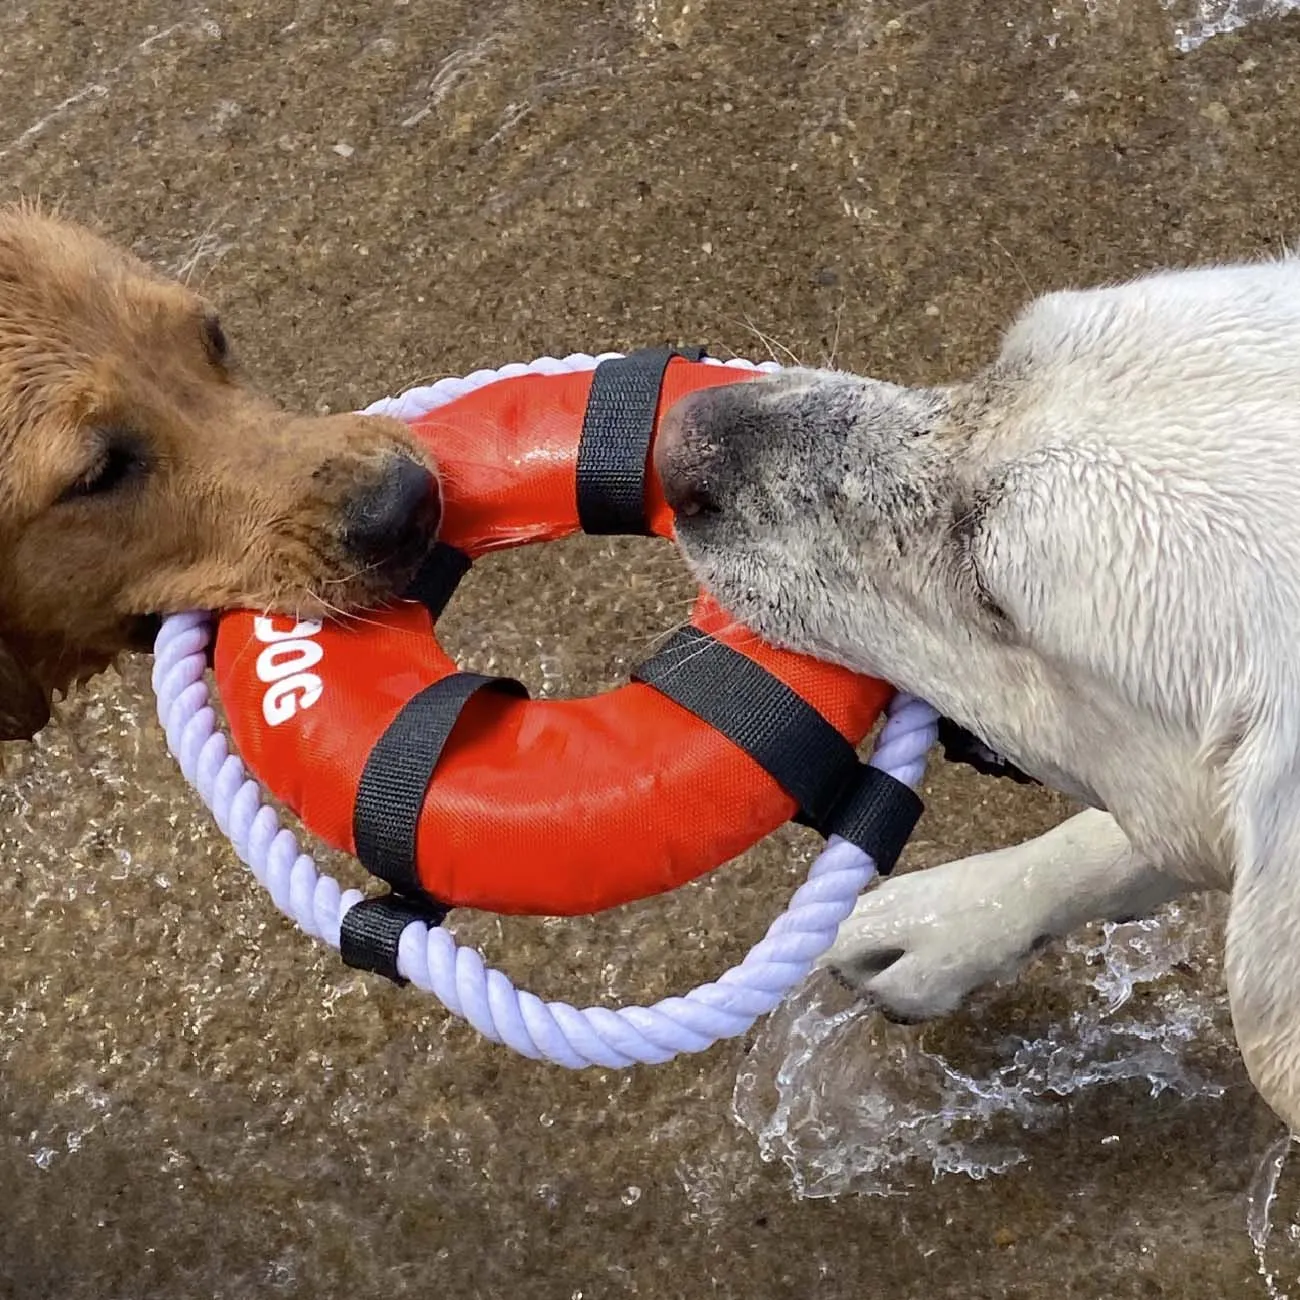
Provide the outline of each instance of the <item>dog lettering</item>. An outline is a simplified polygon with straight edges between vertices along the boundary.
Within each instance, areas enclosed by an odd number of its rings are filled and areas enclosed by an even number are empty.
[[[258,617],[254,622],[255,636],[265,647],[259,654],[256,664],[257,677],[268,686],[263,698],[263,714],[269,726],[277,726],[295,717],[300,709],[309,709],[322,697],[323,685],[322,678],[312,671],[323,657],[323,647],[312,638],[322,630],[320,620],[297,621],[287,630],[276,629],[272,618]]]

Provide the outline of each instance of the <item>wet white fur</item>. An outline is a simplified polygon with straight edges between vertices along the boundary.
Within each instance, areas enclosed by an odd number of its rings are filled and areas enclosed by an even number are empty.
[[[761,510],[740,504],[735,526],[704,522],[682,542],[701,578],[765,635],[879,675],[929,700],[1023,768],[1095,807],[1030,843],[892,879],[860,901],[827,960],[898,1014],[922,1018],[952,1010],[975,985],[1013,973],[1041,936],[1064,934],[1090,920],[1138,915],[1192,887],[1231,891],[1226,970],[1235,1029],[1252,1080],[1284,1121],[1300,1132],[1300,262],[1288,260],[1151,275],[1117,287],[1051,294],[1035,301],[1007,333],[998,362],[965,384],[915,391],[827,372],[801,371],[762,384],[751,400],[761,422],[792,412],[786,433],[826,503],[809,507],[806,491],[789,521],[770,512],[792,468],[762,437],[740,459],[744,492],[770,490]],[[814,415],[821,408],[857,470],[829,469]],[[953,502],[979,511],[969,529],[954,528]]]

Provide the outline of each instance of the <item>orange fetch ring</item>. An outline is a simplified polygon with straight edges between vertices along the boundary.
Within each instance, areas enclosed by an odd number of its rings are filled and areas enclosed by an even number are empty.
[[[618,690],[582,700],[529,700],[518,683],[460,672],[436,640],[436,618],[472,559],[489,551],[586,532],[672,535],[673,520],[648,457],[659,420],[674,401],[697,388],[751,380],[757,373],[665,351],[646,351],[581,370],[497,377],[409,422],[438,464],[444,505],[439,544],[407,601],[366,624],[344,627],[235,613],[220,621],[215,657],[216,679],[239,751],[252,771],[322,839],[358,857],[404,898],[511,913],[579,915],[666,891],[719,866],[792,817],[849,839],[871,822],[871,850],[887,871],[916,819],[910,802],[898,826],[898,782],[858,762],[854,751],[894,692],[888,685],[758,643],[702,595],[689,625]],[[881,808],[892,807],[895,827],[881,838]]]

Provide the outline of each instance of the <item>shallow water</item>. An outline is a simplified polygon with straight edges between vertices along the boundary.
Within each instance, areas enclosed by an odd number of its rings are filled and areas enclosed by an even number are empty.
[[[1300,1297],[1300,1165],[1249,1086],[1232,1043],[1221,970],[1222,905],[1197,899],[1144,924],[1094,928],[1045,952],[1015,986],[983,991],[962,1014],[922,1029],[887,1025],[828,980],[813,980],[748,1039],[659,1069],[574,1075],[507,1057],[415,996],[346,970],[287,927],[251,885],[163,754],[140,662],[72,700],[36,745],[10,748],[0,804],[0,1295],[86,1297],[402,1296],[679,1297]],[[551,353],[704,339],[720,354],[821,358],[906,381],[942,378],[979,363],[1028,292],[1126,275],[1163,263],[1258,254],[1294,237],[1300,156],[1300,23],[1285,0],[948,0],[938,3],[632,0],[191,3],[174,0],[46,0],[0,7],[0,193],[41,192],[199,285],[219,302],[246,369],[288,403],[346,410],[429,377]],[[690,592],[668,547],[580,540],[479,565],[447,616],[447,636],[467,663],[557,694],[608,687],[684,612]],[[706,979],[741,956],[785,901],[816,844],[789,830],[727,869],[672,896],[574,923],[456,915],[452,925],[528,986],[577,1000],[648,1001]],[[923,867],[1042,831],[1068,813],[1065,801],[935,766],[906,866]]]
[[[1010,1015],[1004,990],[981,992],[959,1019],[934,1032],[889,1024],[827,977],[811,981],[763,1025],[748,1068],[737,1077],[734,1116],[757,1137],[763,1158],[783,1162],[801,1196],[834,1196],[849,1192],[902,1194],[920,1178],[960,1174],[977,1180],[1005,1173],[1030,1157],[1023,1134],[1061,1122],[1063,1112],[1055,1099],[1131,1080],[1145,1084],[1153,1098],[1168,1090],[1180,1098],[1222,1098],[1232,1078],[1231,1029],[1224,994],[1190,983],[1186,971],[1219,975],[1220,908],[1183,904],[1143,922],[1101,926],[1097,935],[1066,940],[1063,952],[1029,979],[1059,978],[1077,989],[1068,1014]],[[980,1032],[990,1023],[1002,1027],[994,1036]],[[1107,1145],[1123,1140],[1118,1132],[1102,1139]]]

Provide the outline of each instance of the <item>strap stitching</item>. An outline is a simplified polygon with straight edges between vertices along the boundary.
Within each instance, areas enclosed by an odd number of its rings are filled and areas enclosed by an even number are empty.
[[[664,376],[673,356],[697,362],[705,355],[703,347],[649,348],[600,362],[593,372],[577,453],[575,472],[575,488],[580,526],[588,535],[647,535],[650,531],[645,509],[646,477]]]
[[[456,672],[425,688],[405,703],[376,743],[367,758],[358,787],[353,812],[353,826],[356,855],[370,873],[388,882],[399,894],[424,895],[416,867],[418,825],[436,767],[467,702],[480,690],[491,689],[526,698],[528,690],[514,679]]]
[[[677,632],[661,651],[640,665],[631,675],[713,727],[753,758],[799,805],[797,820],[827,836],[836,833],[871,854],[882,875],[891,870],[922,811],[921,801],[907,786],[859,760],[855,749],[813,706],[761,664],[697,628],[688,627]]]

